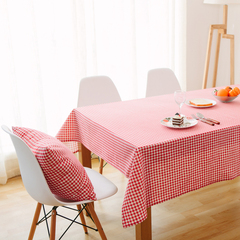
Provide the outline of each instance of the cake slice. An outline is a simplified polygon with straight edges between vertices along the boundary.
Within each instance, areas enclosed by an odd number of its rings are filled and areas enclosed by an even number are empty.
[[[179,114],[177,112],[173,118],[172,116],[172,125],[174,125],[181,126],[183,123],[184,118]]]

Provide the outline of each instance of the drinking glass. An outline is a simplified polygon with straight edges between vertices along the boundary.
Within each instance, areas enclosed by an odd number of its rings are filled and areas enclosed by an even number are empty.
[[[174,92],[174,97],[175,101],[179,106],[179,113],[181,117],[181,108],[184,103],[186,99],[186,92],[182,90],[178,90]]]

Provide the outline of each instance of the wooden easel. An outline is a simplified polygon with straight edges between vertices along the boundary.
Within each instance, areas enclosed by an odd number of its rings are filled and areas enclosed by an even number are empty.
[[[217,43],[216,48],[215,61],[213,79],[212,87],[215,87],[216,85],[217,72],[220,46],[221,34],[223,38],[230,39],[230,85],[234,85],[234,35],[228,34],[227,33],[227,20],[228,6],[224,4],[223,15],[223,24],[211,25],[210,25],[208,41],[207,52],[205,64],[205,68],[204,72],[203,83],[202,88],[205,89],[207,85],[207,81],[209,68],[211,49],[212,41],[213,30],[216,29],[218,30]]]

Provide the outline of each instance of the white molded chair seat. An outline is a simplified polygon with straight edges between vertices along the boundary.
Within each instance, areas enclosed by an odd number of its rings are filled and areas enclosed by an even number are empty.
[[[167,94],[174,93],[174,91],[182,89],[181,88],[179,83],[174,73],[171,69],[167,68],[159,68],[155,69],[149,70],[147,78],[147,82],[146,97],[150,97],[155,96]]]
[[[70,205],[77,205],[77,207],[80,212],[80,217],[83,224],[86,225],[83,213],[81,212],[82,208],[81,205],[84,204],[84,208],[88,209],[95,223],[100,235],[102,239],[107,239],[96,214],[93,207],[92,201],[88,200],[84,201],[70,201],[66,199],[61,199],[52,194],[50,190],[38,161],[35,156],[31,150],[23,140],[14,134],[12,132],[7,126],[3,125],[2,128],[4,131],[10,135],[12,141],[16,151],[18,159],[23,183],[26,189],[30,196],[38,202],[35,214],[30,232],[28,239],[32,239],[34,235],[40,212],[42,205],[48,205],[53,206],[51,223],[50,240],[55,239],[55,233],[56,215],[57,213],[55,207],[59,206]],[[89,178],[91,181],[94,188],[94,192],[96,193],[97,200],[107,198],[113,195],[117,192],[117,188],[114,184],[99,173],[89,168],[85,168]],[[87,228],[83,226],[85,233],[87,233]]]
[[[81,107],[86,106],[102,104],[114,102],[121,101],[121,98],[116,87],[111,79],[107,76],[90,76],[92,77],[88,77],[81,79],[80,83],[79,88],[78,102],[77,107]],[[100,164],[99,171],[102,175],[103,167],[103,159],[100,159]]]

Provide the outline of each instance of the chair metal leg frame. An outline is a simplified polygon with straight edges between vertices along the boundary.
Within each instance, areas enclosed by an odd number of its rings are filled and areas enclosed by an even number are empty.
[[[45,221],[48,233],[49,238],[50,236],[50,232],[49,225],[47,219],[51,217],[52,210],[51,210],[47,213],[46,214],[45,206],[42,204],[43,211],[44,215],[37,223],[36,221],[36,226]]]
[[[86,223],[83,212],[81,206],[82,205],[77,205],[77,208],[80,213],[80,215],[81,223],[82,223],[85,234],[88,234],[88,229],[87,231]]]
[[[96,214],[92,203],[85,204],[79,205],[77,205],[77,209],[71,208],[72,207],[63,206],[61,207],[68,209],[78,212],[77,216],[73,219],[68,218],[62,215],[57,213],[57,210],[58,206],[54,206],[48,213],[46,213],[45,208],[43,204],[38,203],[36,209],[29,236],[28,240],[32,240],[35,232],[36,226],[45,221],[46,223],[48,233],[50,240],[55,240],[56,219],[56,215],[70,221],[72,222],[69,225],[60,237],[59,240],[62,239],[62,238],[72,225],[74,223],[76,223],[83,226],[84,231],[86,234],[88,233],[87,228],[89,228],[93,230],[98,231],[100,235],[103,240],[107,239],[101,225],[99,220]],[[87,226],[85,220],[83,212],[85,209],[91,219],[95,224],[97,228],[93,228],[89,226]],[[43,209],[44,216],[38,221],[42,205]],[[48,220],[51,216],[51,227],[49,231],[49,229]],[[80,215],[81,223],[75,220],[79,217]]]
[[[100,164],[99,167],[99,173],[102,174],[103,172],[103,168],[106,166],[107,162],[104,164],[103,165],[104,161],[104,160],[98,156],[97,155]],[[91,153],[91,159],[95,158],[94,157],[93,158],[94,154],[95,153]]]
[[[60,240],[63,236],[66,233],[73,223],[76,223],[83,226],[85,234],[86,232],[87,234],[87,228],[89,228],[93,230],[97,231],[99,230],[86,225],[83,213],[82,212],[85,208],[84,204],[82,209],[80,205],[77,206],[80,206],[80,210],[73,209],[65,206],[62,207],[67,208],[71,210],[77,211],[79,212],[75,218],[73,220],[61,215],[57,213],[56,215],[61,217],[67,220],[71,221],[70,225],[69,225],[59,239]],[[84,221],[84,222],[81,223],[76,221],[76,219],[77,219],[79,215],[80,215],[81,220],[83,217]],[[91,219],[93,220],[92,217]]]
[[[106,166],[107,162],[104,164],[103,165],[104,161],[104,160],[98,156],[99,164],[100,162],[99,167],[99,173],[102,174],[103,172],[103,168]],[[91,158],[93,158],[93,152],[91,155]]]
[[[47,219],[52,215],[50,215],[51,211],[47,214],[50,216],[47,216],[46,212],[45,207],[46,206],[42,205],[44,214],[44,218],[41,219],[43,220],[40,220],[37,224],[40,224],[40,221],[42,222],[43,221],[47,222],[46,223],[46,225],[49,237],[50,237],[50,232],[48,223]]]

